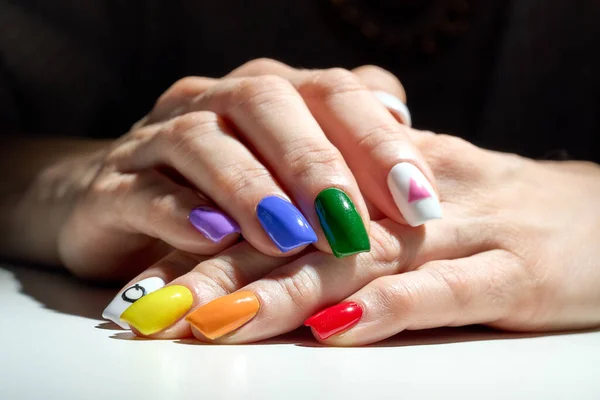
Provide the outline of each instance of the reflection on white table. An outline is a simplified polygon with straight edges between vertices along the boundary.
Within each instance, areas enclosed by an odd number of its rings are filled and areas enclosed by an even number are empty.
[[[116,292],[117,288],[107,289],[85,285],[63,274],[5,265],[0,268],[0,400],[25,399],[268,399],[572,399],[600,399],[600,331],[545,335],[500,333],[480,327],[406,332],[375,346],[363,348],[328,348],[319,346],[305,329],[267,342],[242,346],[204,345],[192,340],[170,341],[141,340],[100,318],[102,310]]]

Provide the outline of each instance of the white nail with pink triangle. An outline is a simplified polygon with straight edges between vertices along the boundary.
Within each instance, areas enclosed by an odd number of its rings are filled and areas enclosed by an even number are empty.
[[[434,219],[438,219],[442,217],[442,212],[438,197],[430,183],[419,169],[413,164],[407,162],[403,162],[394,166],[389,173],[387,182],[395,202],[408,224],[414,227],[422,225],[426,222]]]

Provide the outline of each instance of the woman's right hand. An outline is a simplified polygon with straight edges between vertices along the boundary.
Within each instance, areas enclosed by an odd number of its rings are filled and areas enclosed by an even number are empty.
[[[391,98],[405,101],[402,85],[387,72],[374,67],[364,67],[352,72],[340,69],[311,71],[295,69],[273,61],[259,60],[242,66],[223,79],[189,77],[177,82],[158,101],[151,113],[102,154],[101,167],[76,204],[59,235],[61,261],[77,275],[89,278],[130,277],[174,248],[198,255],[213,255],[235,243],[240,232],[251,245],[262,253],[270,256],[295,255],[312,242],[320,250],[342,257],[370,250],[368,223],[370,219],[367,202],[372,203],[379,214],[374,218],[388,217],[398,222],[419,225],[429,219],[439,217],[439,203],[432,185],[432,174],[399,122],[371,91],[385,88]],[[428,192],[427,200],[414,203],[410,197]]]

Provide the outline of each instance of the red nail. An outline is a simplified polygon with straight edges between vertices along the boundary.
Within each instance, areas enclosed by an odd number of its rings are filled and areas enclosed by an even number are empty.
[[[350,328],[358,323],[362,316],[363,312],[362,308],[357,303],[351,302],[346,302],[328,308],[308,318],[304,323],[307,326],[313,328],[320,340],[324,340],[334,335],[344,331]]]

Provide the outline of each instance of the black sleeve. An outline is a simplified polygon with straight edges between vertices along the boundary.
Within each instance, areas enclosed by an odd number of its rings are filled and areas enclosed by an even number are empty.
[[[591,1],[556,0],[512,1],[501,47],[494,64],[491,86],[478,132],[480,141],[485,146],[502,150],[518,152],[536,158],[542,158],[548,154],[569,154],[571,158],[600,162],[600,23],[600,3]]]
[[[140,67],[140,46],[144,33],[138,24],[143,24],[144,3],[101,0],[72,1],[68,0],[41,1],[37,0],[5,0],[0,2],[0,129],[9,129],[29,134],[99,137],[117,137],[124,133],[131,123],[143,116],[143,112],[133,106],[136,102],[136,77]]]

